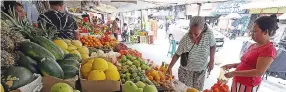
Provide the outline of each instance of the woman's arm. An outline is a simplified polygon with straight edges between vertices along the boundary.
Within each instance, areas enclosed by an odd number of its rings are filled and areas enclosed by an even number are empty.
[[[208,71],[211,71],[213,69],[214,65],[214,59],[216,47],[215,45],[213,46],[211,46],[210,49],[210,60],[208,64]]]
[[[271,57],[259,57],[257,61],[256,69],[249,70],[237,71],[233,71],[233,76],[242,76],[249,77],[262,76],[271,64],[273,62],[273,58]]]
[[[172,68],[180,56],[177,54],[175,54],[172,58],[171,62],[168,67],[171,68]]]

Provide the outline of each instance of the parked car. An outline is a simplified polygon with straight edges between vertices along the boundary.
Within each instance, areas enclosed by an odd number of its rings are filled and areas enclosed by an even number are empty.
[[[169,30],[171,30],[168,32],[169,40],[174,40],[178,42],[179,42],[184,35],[188,32],[189,26],[189,20],[180,20],[176,21],[176,23],[171,25]],[[215,29],[213,28],[208,24],[207,24],[209,28],[213,31],[216,41],[216,46],[219,47],[223,47],[224,43],[224,38],[225,38],[223,34],[219,32]]]

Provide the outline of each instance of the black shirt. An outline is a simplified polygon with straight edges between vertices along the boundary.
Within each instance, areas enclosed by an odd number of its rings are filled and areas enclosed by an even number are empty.
[[[53,29],[57,30],[57,36],[61,38],[68,39],[75,39],[75,31],[73,31],[77,29],[77,27],[76,22],[74,18],[75,17],[71,15],[71,14],[63,12],[59,12],[54,10],[46,12],[43,14],[39,15],[38,22],[39,20],[39,25],[43,24],[45,23],[47,28],[55,28]]]

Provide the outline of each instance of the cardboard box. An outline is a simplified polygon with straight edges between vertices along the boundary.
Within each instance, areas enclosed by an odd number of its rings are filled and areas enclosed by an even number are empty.
[[[120,91],[120,86],[121,82],[119,81],[106,80],[98,81],[92,81],[84,79],[82,79],[80,80],[81,88],[81,92],[109,92]]]
[[[80,72],[79,73],[80,82],[81,88],[81,92],[109,92],[120,91],[120,89],[121,81],[105,80],[96,81],[94,80],[88,80],[84,79]],[[84,60],[83,59],[82,64],[83,64],[88,60],[93,58],[89,58]],[[80,68],[82,66],[81,64]]]
[[[73,89],[75,89],[76,81],[78,80],[78,76],[74,77],[76,78],[70,79],[65,80],[61,79],[51,76],[44,76],[43,78],[42,76],[43,89],[42,87],[41,92],[50,92],[51,87],[55,84],[58,83],[66,83],[70,85]]]

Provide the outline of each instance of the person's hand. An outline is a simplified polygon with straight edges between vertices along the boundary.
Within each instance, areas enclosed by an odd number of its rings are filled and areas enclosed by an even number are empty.
[[[223,75],[227,78],[232,78],[234,76],[234,72],[229,72]]]
[[[226,70],[230,70],[229,69],[233,68],[233,64],[227,64],[221,67],[222,68]]]
[[[213,69],[214,65],[214,61],[210,61],[208,64],[208,72],[211,72]]]

